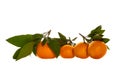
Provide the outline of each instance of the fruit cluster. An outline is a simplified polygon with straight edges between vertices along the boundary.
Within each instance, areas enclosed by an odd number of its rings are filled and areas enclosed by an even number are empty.
[[[37,56],[44,59],[58,58],[60,55],[63,58],[72,58],[76,56],[76,57],[84,59],[90,57],[95,59],[99,59],[103,57],[105,55],[108,48],[109,47],[105,44],[110,40],[107,38],[103,38],[104,35],[103,34],[105,30],[102,30],[102,26],[100,25],[91,31],[86,37],[79,33],[79,35],[83,38],[83,42],[77,43],[77,44],[72,41],[74,41],[78,38],[77,37],[73,38],[75,39],[67,38],[62,33],[58,32],[59,38],[53,38],[49,37],[51,30],[42,34],[34,34],[18,35],[7,39],[8,42],[18,47],[21,47],[14,53],[13,58],[13,59],[18,60],[27,56],[31,54],[32,52]]]

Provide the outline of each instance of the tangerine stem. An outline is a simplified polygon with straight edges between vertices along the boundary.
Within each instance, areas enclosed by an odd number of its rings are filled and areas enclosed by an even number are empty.
[[[88,39],[80,33],[78,34],[83,37],[83,40],[85,44],[85,39],[89,44],[90,40]]]
[[[44,38],[46,37],[50,37],[49,36],[51,32],[51,30],[47,31],[49,32],[44,32],[43,34]]]
[[[50,30],[47,32],[48,36],[49,36],[51,32],[51,30]]]

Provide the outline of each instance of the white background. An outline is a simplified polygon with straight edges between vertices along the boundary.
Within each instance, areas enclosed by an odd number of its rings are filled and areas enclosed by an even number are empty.
[[[119,73],[120,75],[120,57],[119,45],[120,37],[119,39],[120,30],[119,32],[120,22],[120,9],[119,0],[0,0],[0,80],[54,80],[110,80],[119,80],[120,78]],[[27,34],[42,33],[51,29],[52,30],[51,37],[58,37],[57,32],[60,32],[64,34],[73,38],[77,36],[78,38],[76,42],[80,42],[82,41],[81,37],[79,37],[78,33],[83,33],[81,34],[87,35],[91,29],[93,29],[99,25],[103,25],[103,29],[106,29],[105,36],[111,39],[109,43],[106,44],[110,47],[110,50],[108,50],[106,55],[101,59],[97,60],[89,58],[85,59],[74,58],[72,59],[64,59],[60,57],[57,59],[45,60],[34,56],[33,54],[27,57],[16,62],[16,61],[12,59],[12,56],[16,50],[18,48],[12,45],[5,41],[8,38],[16,35]]]

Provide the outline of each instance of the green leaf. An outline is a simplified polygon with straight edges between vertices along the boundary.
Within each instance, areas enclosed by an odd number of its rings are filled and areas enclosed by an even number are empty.
[[[22,47],[27,43],[33,40],[33,39],[32,35],[28,34],[26,35],[20,35],[12,37],[6,40],[8,41],[8,42],[16,46],[21,47]]]
[[[60,39],[59,40],[60,46],[62,46],[66,44],[68,44],[66,43],[70,40],[66,38],[62,33],[58,32]]]
[[[38,44],[41,40],[43,37],[43,35],[41,34],[34,34],[33,37],[35,43],[33,47],[33,52],[36,57],[36,48]]]
[[[100,25],[94,29],[94,30],[98,31],[96,30],[101,30],[102,28],[102,26]]]
[[[101,31],[102,25],[101,27],[101,25],[91,31],[89,35],[88,33],[88,37],[91,37],[95,35],[95,34],[99,34],[101,32],[101,33],[105,31]]]
[[[62,40],[59,38],[52,38],[59,42],[60,46],[62,46],[68,43],[66,42],[69,40],[64,41],[66,40]]]
[[[19,55],[21,48],[19,49],[14,53],[13,58],[13,59],[17,59],[18,54]]]
[[[52,38],[53,39],[49,38],[48,39],[48,45],[55,54],[57,58],[58,57],[60,53],[60,45],[58,41],[56,39]]]
[[[35,42],[30,42],[26,44],[25,44],[22,48],[15,52],[17,53],[14,55],[14,57],[17,61],[18,60],[27,56],[31,54],[33,49],[34,43]]]
[[[105,44],[106,43],[111,40],[107,38],[102,38],[102,40]]]
[[[103,36],[104,35],[102,35],[97,34],[93,36],[92,39],[95,40],[101,40]]]
[[[61,40],[66,40],[66,38],[62,33],[58,32],[59,36]]]
[[[37,40],[41,40],[43,38],[43,34],[34,34],[33,36],[33,40],[36,41]]]
[[[37,46],[33,46],[33,52],[36,57],[36,50]]]
[[[99,35],[101,35],[106,31],[104,30],[100,30],[99,33]]]
[[[36,41],[34,44],[33,48],[33,52],[36,57],[36,49],[39,42],[40,44],[40,41]]]
[[[35,43],[33,47],[33,52],[35,56],[36,54],[36,50],[37,46],[40,42],[40,40],[37,40],[33,42],[35,42]]]

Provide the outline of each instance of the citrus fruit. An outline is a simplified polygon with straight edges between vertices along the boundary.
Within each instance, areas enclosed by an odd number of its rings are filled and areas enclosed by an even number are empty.
[[[65,44],[67,45],[63,45],[60,49],[60,53],[61,57],[66,58],[73,58],[74,57],[73,50],[73,46],[69,45]]]
[[[46,45],[42,45],[41,41],[37,46],[36,51],[36,55],[41,58],[47,59],[54,58],[56,57],[54,53],[49,47],[47,43],[44,44]]]
[[[106,54],[107,48],[107,47],[104,42],[100,41],[93,41],[89,44],[88,51],[89,56],[95,59],[97,59],[101,58]]]
[[[84,42],[81,42],[75,45],[73,50],[76,57],[78,57],[84,59],[88,57],[88,51],[87,53],[88,45],[88,44]]]

